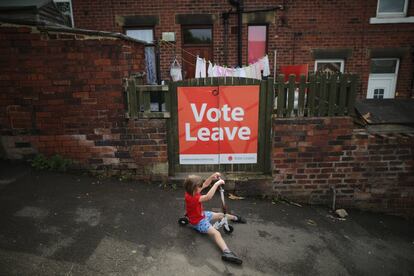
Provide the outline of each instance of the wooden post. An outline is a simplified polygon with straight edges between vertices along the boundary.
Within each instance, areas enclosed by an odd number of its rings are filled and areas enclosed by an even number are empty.
[[[308,100],[307,98],[308,106],[308,116],[314,116],[315,114],[315,102],[316,84],[316,78],[315,74],[311,74],[309,80],[310,81],[309,86],[308,95],[307,93]]]
[[[298,106],[298,115],[299,117],[303,117],[304,116],[305,104],[305,92],[306,80],[306,76],[301,74],[299,87]]]
[[[295,89],[295,80],[296,76],[295,75],[291,75],[289,76],[288,91],[288,99],[287,112],[286,116],[289,117],[293,114],[292,113],[294,107]]]
[[[285,102],[285,90],[284,75],[282,74],[283,75],[279,75],[277,85],[277,113],[278,117],[282,117],[284,116]]]

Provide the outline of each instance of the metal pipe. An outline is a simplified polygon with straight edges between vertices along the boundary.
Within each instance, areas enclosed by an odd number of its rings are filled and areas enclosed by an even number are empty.
[[[224,63],[227,67],[228,65],[228,26],[229,26],[228,22],[230,13],[228,12],[222,14],[224,31]]]
[[[242,16],[244,7],[243,4],[243,0],[240,0],[239,3],[238,7],[237,5],[238,21],[238,66],[241,67],[242,67]]]

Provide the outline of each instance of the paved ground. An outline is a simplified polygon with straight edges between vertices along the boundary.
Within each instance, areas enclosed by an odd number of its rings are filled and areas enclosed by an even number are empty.
[[[90,177],[34,171],[25,166],[0,162],[0,275],[225,275],[414,275],[414,223],[395,217],[352,211],[346,222],[330,218],[328,210],[322,207],[299,207],[282,203],[273,204],[269,201],[251,199],[227,201],[232,210],[245,216],[249,220],[247,225],[235,225],[234,234],[224,237],[230,247],[243,258],[244,264],[240,266],[223,263],[220,258],[220,253],[208,237],[198,234],[188,227],[178,227],[177,218],[183,214],[183,190],[160,189],[158,186],[112,180],[99,181]],[[221,205],[217,196],[206,208],[217,208]]]

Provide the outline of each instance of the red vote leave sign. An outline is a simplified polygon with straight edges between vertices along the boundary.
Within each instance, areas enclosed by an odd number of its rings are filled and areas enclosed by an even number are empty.
[[[259,100],[259,86],[209,86],[205,87],[179,87],[177,91],[178,97],[178,119],[179,141],[179,156],[180,164],[210,164],[253,163],[257,163],[258,122]]]

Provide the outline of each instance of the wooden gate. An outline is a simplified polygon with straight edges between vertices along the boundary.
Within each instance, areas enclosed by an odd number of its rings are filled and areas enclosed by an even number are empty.
[[[237,173],[241,172],[259,174],[269,174],[271,169],[270,165],[271,151],[271,119],[273,107],[274,90],[273,87],[273,79],[261,81],[260,80],[228,77],[214,78],[194,79],[178,82],[174,82],[169,84],[171,116],[168,126],[168,148],[169,172],[171,176],[177,175],[181,173],[198,173],[219,171],[229,173]],[[257,159],[257,163],[253,164],[230,164],[196,165],[186,165],[180,164],[179,159],[178,119],[178,108],[177,87],[184,87],[217,86],[217,87],[228,86],[241,86],[239,85],[247,86],[252,85],[259,86],[259,99]]]

